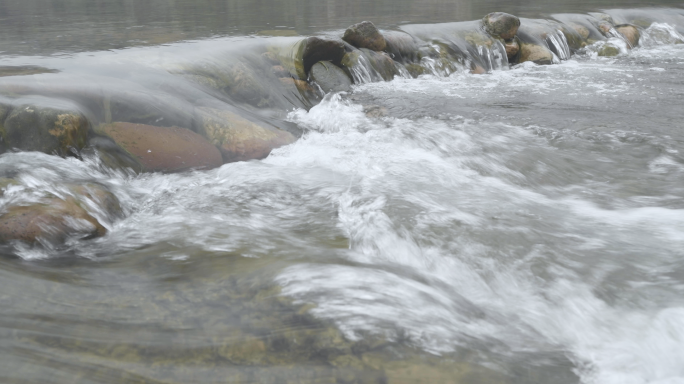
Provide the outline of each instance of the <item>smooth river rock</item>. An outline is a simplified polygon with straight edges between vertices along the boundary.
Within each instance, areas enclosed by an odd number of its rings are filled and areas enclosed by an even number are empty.
[[[325,93],[334,92],[344,92],[350,90],[352,82],[348,75],[340,68],[328,61],[322,61],[315,64],[310,71],[310,78],[317,83]]]
[[[543,46],[534,44],[527,44],[525,43],[521,45],[520,50],[519,63],[530,61],[540,65],[544,65],[553,64],[553,53],[547,48]]]
[[[292,133],[273,127],[261,125],[244,118],[232,111],[203,107],[199,111],[201,118],[201,131],[219,150],[225,163],[266,158],[274,148],[292,143],[296,140]]]
[[[383,36],[371,21],[363,21],[353,25],[346,30],[342,39],[356,48],[366,48],[375,51],[381,51],[386,49],[386,42]]]
[[[621,25],[615,26],[615,30],[623,36],[629,44],[629,47],[632,48],[636,47],[639,43],[640,33],[637,27],[629,24],[625,24]]]
[[[79,150],[85,145],[89,128],[89,123],[85,116],[77,110],[31,105],[17,105],[12,108],[7,115],[4,124],[0,124],[1,132],[6,149],[16,148],[27,151],[37,151],[64,156],[75,150]]]
[[[206,139],[200,135],[186,128],[170,127],[161,127],[139,124],[117,122],[100,126],[95,130],[99,134],[109,138],[130,155],[140,165],[140,171],[147,172],[178,172],[193,169],[211,169],[219,166],[223,163],[220,151]]]
[[[520,26],[520,22],[519,18],[513,15],[501,12],[494,12],[486,15],[482,20],[486,31],[494,37],[506,40],[512,39],[516,34]]]
[[[0,218],[0,243],[6,243],[15,239],[30,244],[40,242],[47,242],[54,245],[63,244],[68,237],[91,238],[106,235],[106,229],[80,205],[75,198],[62,199],[55,197],[46,200],[42,203],[25,206],[12,206]]]

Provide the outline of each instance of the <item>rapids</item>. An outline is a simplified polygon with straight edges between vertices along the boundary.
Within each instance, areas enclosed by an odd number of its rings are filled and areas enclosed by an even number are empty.
[[[684,45],[684,11],[680,8],[606,10],[617,23],[640,14],[645,21],[639,46],[632,49],[618,36],[619,56],[601,58],[597,53],[606,39],[572,51],[563,32],[552,32],[543,43],[555,54],[554,65],[521,64],[510,67],[502,43],[468,52],[467,60],[449,65],[424,57],[427,72],[414,79],[399,63],[397,77],[384,82],[368,63],[356,69],[352,91],[308,98],[289,93],[273,94],[260,110],[226,94],[210,93],[180,75],[189,65],[213,69],[275,42],[295,42],[296,37],[268,37],[250,32],[269,28],[330,36],[366,16],[348,15],[321,19],[320,25],[296,13],[270,11],[241,22],[236,16],[205,16],[217,23],[210,32],[170,11],[167,21],[146,21],[140,28],[163,41],[115,36],[117,19],[103,25],[94,39],[50,21],[42,32],[8,31],[4,23],[0,65],[8,71],[47,69],[51,72],[0,77],[0,93],[8,99],[28,88],[68,100],[82,100],[105,90],[149,103],[183,121],[197,105],[218,105],[245,111],[300,136],[296,142],[274,149],[266,159],[228,163],[214,169],[164,174],[111,168],[90,151],[71,158],[16,150],[0,155],[0,175],[17,181],[4,187],[0,206],[31,204],[50,196],[71,196],[70,184],[95,183],[114,193],[122,208],[117,218],[91,204],[86,208],[108,230],[106,236],[90,239],[71,238],[64,245],[11,243],[3,245],[0,260],[0,380],[4,383],[217,383],[221,382],[300,383],[507,383],[684,384]],[[385,15],[380,28],[400,30],[439,44],[462,44],[451,32],[490,11],[516,11],[525,17],[541,17],[532,9],[503,9],[492,3],[463,3],[476,16],[460,19],[423,10],[414,14],[408,2],[400,2],[397,14]],[[576,3],[567,9],[545,9],[544,18],[563,22],[588,15],[551,12],[588,12]],[[88,10],[67,17],[87,24],[97,21]],[[0,13],[29,17],[12,1]],[[471,62],[485,67],[487,75],[470,74]],[[48,43],[56,31],[74,39]],[[132,29],[126,10],[117,22]],[[370,15],[390,6],[379,1]]]

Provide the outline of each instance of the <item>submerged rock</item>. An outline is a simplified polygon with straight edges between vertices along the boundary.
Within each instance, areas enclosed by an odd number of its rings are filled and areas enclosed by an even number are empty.
[[[395,31],[387,31],[383,33],[386,43],[385,51],[389,53],[395,61],[396,60],[405,62],[408,61],[414,61],[418,60],[418,45],[413,37],[405,32]]]
[[[487,15],[482,19],[485,30],[491,35],[497,38],[500,38],[504,40],[509,40],[515,37],[520,26],[520,21],[518,17],[502,12],[495,12]]]
[[[47,199],[42,203],[25,206],[18,206],[10,207],[0,218],[0,242],[5,243],[16,240],[31,244],[40,242],[55,245],[63,244],[69,237],[90,238],[106,235],[106,229],[80,205],[75,198],[62,199],[55,197]]]
[[[417,78],[419,76],[425,74],[430,72],[426,69],[426,68],[419,64],[414,63],[410,63],[405,65],[406,69],[413,78]]]
[[[514,58],[516,58],[520,50],[520,45],[516,39],[512,39],[510,41],[506,41],[504,45],[507,57],[511,62]]]
[[[530,61],[542,65],[546,65],[553,64],[554,56],[552,52],[547,48],[543,46],[534,44],[523,43],[520,48],[519,63]]]
[[[340,68],[328,61],[322,61],[315,64],[310,71],[310,78],[319,85],[324,92],[342,92],[347,91],[351,88],[352,82],[348,75]]]
[[[373,68],[382,79],[386,81],[391,81],[398,72],[394,62],[387,54],[373,51],[364,48],[360,49],[360,50],[365,57],[366,57]]]
[[[313,92],[314,90],[310,84],[303,80],[299,80],[288,77],[286,78],[280,78],[279,80],[283,86],[288,87],[295,87],[298,91],[302,93]]]
[[[633,25],[627,24],[623,24],[615,27],[615,30],[623,36],[629,44],[630,48],[636,47],[639,43],[640,33],[637,27]]]
[[[386,49],[386,40],[372,22],[366,21],[362,22],[358,23],[351,26],[346,30],[342,39],[356,48],[366,48],[375,51],[381,51]]]
[[[138,170],[145,172],[178,172],[193,169],[209,169],[217,167],[222,164],[221,154],[213,145],[200,135],[188,129],[175,127],[161,127],[139,124],[117,122],[100,126],[95,130],[98,134],[108,137],[127,153],[139,166]]]
[[[620,54],[620,48],[610,42],[606,42],[600,46],[597,51],[598,56],[607,57],[611,57],[616,56]]]
[[[88,121],[84,115],[77,110],[54,107],[45,107],[33,105],[19,105],[13,107],[0,127],[4,128],[2,134],[6,149],[15,148],[27,151],[38,151],[50,154],[54,153],[63,156],[75,150],[80,150],[85,145],[89,127]]]
[[[199,109],[201,117],[201,131],[220,150],[224,163],[266,158],[273,149],[294,142],[295,138],[291,133],[274,127],[263,126],[246,119],[230,111],[203,107]]]

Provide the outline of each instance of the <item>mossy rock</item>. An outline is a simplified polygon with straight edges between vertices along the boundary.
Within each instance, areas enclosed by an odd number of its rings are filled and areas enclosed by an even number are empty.
[[[381,51],[386,49],[386,42],[384,37],[372,22],[367,21],[363,21],[347,28],[342,39],[357,48],[364,48],[376,51]]]
[[[399,73],[397,69],[393,60],[386,54],[373,51],[364,48],[360,50],[369,61],[374,70],[386,81],[390,81]]]
[[[110,124],[105,124],[96,128],[96,133],[109,138],[134,159],[142,172],[178,172],[193,169],[210,169],[222,165],[221,153],[208,141],[200,135],[186,128],[170,127],[161,127],[139,124],[118,122]]]
[[[80,150],[85,145],[89,128],[89,123],[85,116],[78,110],[32,105],[17,105],[12,108],[4,122],[4,137],[7,149],[12,148],[28,151],[37,151],[64,156],[75,150]]]
[[[409,73],[413,78],[416,78],[424,74],[429,73],[429,71],[424,67],[419,64],[414,63],[410,63],[405,65],[405,67]]]
[[[620,48],[610,43],[605,43],[597,50],[598,56],[605,57],[612,57],[616,56],[620,54]]]
[[[512,39],[516,35],[521,23],[519,18],[513,15],[501,12],[493,12],[485,16],[482,21],[485,29],[490,35],[496,38],[500,38],[506,40]]]
[[[289,132],[273,127],[258,124],[242,117],[232,111],[201,107],[199,111],[201,122],[201,130],[204,136],[219,149],[224,163],[265,158],[275,148],[295,142],[295,137]]]
[[[315,64],[310,71],[310,78],[318,84],[325,93],[334,92],[345,92],[351,90],[352,81],[348,75],[340,68],[328,61],[322,61]]]

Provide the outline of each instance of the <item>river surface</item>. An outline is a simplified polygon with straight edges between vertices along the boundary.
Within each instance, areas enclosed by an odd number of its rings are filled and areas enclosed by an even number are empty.
[[[401,29],[412,33],[441,28],[437,23],[478,19],[490,11],[507,11],[522,17],[549,18],[558,13],[606,10],[617,20],[629,7],[662,21],[645,30],[641,47],[608,59],[586,51],[550,67],[528,63],[478,76],[463,71],[355,85],[350,93],[330,94],[314,105],[275,99],[267,116],[302,134],[296,143],[276,149],[264,160],[226,164],[214,170],[169,174],[141,174],[109,169],[93,157],[63,158],[32,152],[0,155],[0,174],[21,181],[0,199],[3,206],[64,192],[68,183],[97,182],[119,197],[125,217],[102,220],[109,233],[100,239],[76,240],[59,249],[5,245],[0,256],[0,383],[497,383],[684,384],[684,44],[671,44],[684,33],[684,6],[676,2],[597,1],[530,2],[470,1],[283,1],[69,1],[7,0],[0,2],[0,66],[11,69],[26,65],[51,69],[52,73],[1,77],[0,90],[22,85],[34,88],[112,89],[137,95],[191,95],[170,101],[180,112],[199,96],[173,73],[179,65],[221,62],[278,38],[268,34],[338,34],[348,25],[368,18],[382,28]]]

